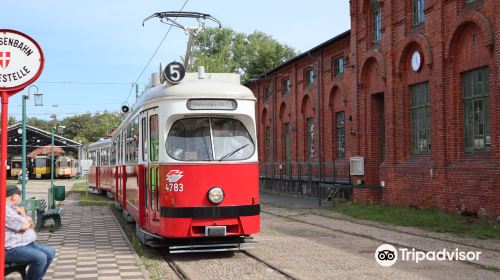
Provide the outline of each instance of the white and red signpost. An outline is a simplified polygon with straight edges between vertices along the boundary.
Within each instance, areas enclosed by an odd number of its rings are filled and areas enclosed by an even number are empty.
[[[7,162],[8,116],[8,101],[9,97],[21,91],[36,80],[40,75],[43,69],[44,63],[44,58],[42,50],[36,41],[25,34],[18,31],[6,29],[0,29],[0,81],[1,109],[0,170],[0,269],[0,279],[4,279],[5,257],[5,227]]]

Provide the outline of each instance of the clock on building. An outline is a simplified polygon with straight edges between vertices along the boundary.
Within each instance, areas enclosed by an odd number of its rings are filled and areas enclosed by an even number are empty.
[[[418,51],[414,51],[411,57],[411,66],[413,70],[415,72],[420,70],[422,65],[422,61],[420,52]]]

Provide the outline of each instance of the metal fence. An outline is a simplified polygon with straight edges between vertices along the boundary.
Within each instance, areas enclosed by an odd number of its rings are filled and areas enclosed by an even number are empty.
[[[349,162],[345,160],[336,162],[294,162],[264,163],[260,165],[260,185],[262,189],[308,197],[317,197],[321,200],[322,197],[327,197],[329,190],[320,187],[320,184],[345,184],[351,185],[352,183],[349,171]]]

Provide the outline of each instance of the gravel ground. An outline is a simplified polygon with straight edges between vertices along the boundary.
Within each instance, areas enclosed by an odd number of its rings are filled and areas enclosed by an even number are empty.
[[[274,265],[301,279],[389,279],[397,278],[404,279],[499,279],[500,273],[482,268],[478,266],[456,261],[423,261],[418,263],[406,261],[400,261],[390,267],[383,267],[377,264],[374,257],[375,249],[383,243],[395,243],[426,250],[437,250],[445,248],[456,248],[455,244],[391,231],[377,227],[356,224],[348,221],[329,218],[323,216],[311,215],[309,210],[295,210],[273,207],[263,206],[261,232],[255,238],[259,243],[253,253],[259,257],[270,262]],[[491,257],[484,258],[486,263],[499,261],[498,253],[491,251],[486,253],[484,249],[482,253]],[[459,249],[466,251],[470,248],[460,246]],[[293,219],[284,218],[279,216],[285,216]],[[471,249],[477,252],[477,247]]]

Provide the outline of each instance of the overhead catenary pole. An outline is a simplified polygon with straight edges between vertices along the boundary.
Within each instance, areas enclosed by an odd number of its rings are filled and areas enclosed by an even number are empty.
[[[24,202],[26,199],[26,101],[29,97],[29,95],[24,95],[23,93],[22,98],[22,179],[21,177],[22,183],[22,201]]]
[[[52,127],[51,142],[51,171],[50,169],[51,175],[51,196],[52,194],[51,203],[51,208],[55,208],[54,191],[54,131],[55,127]]]

